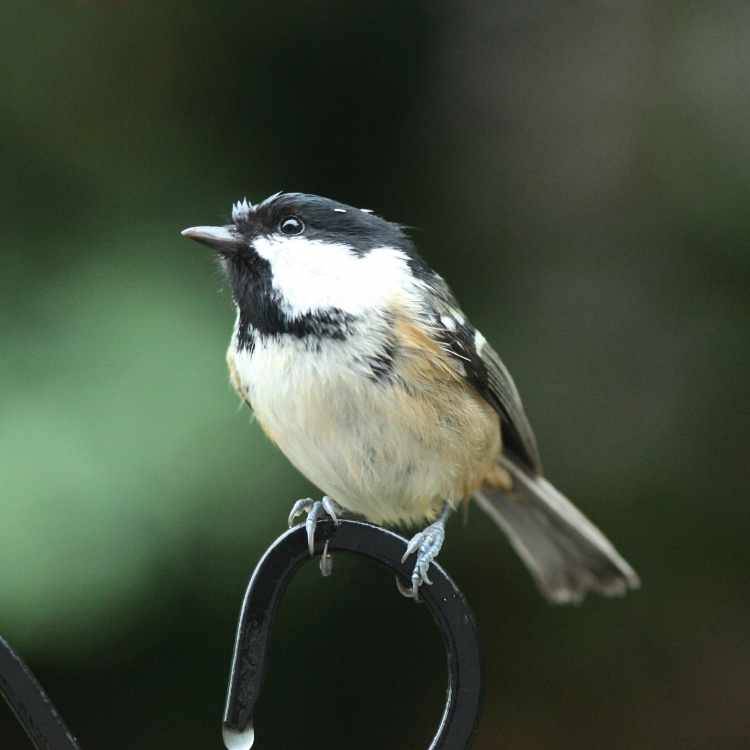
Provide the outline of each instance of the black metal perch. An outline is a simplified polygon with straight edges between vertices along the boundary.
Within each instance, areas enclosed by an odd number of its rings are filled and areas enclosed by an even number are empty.
[[[254,570],[244,597],[236,637],[223,722],[224,742],[229,750],[249,750],[254,740],[253,715],[267,666],[270,632],[281,597],[297,569],[310,558],[304,526],[298,526],[279,537],[269,548]],[[462,594],[440,566],[434,563],[429,572],[434,584],[422,587],[421,596],[441,631],[446,649],[449,679],[445,708],[436,734],[428,750],[464,750],[469,746],[479,712],[481,677],[477,631],[473,616]],[[80,750],[79,746],[33,674],[5,640],[0,637],[0,692],[37,750]],[[406,581],[410,581],[411,567],[400,561],[407,541],[393,532],[366,523],[342,520],[337,527],[330,521],[319,522],[316,532],[316,556],[325,549],[359,554],[385,565]]]
[[[231,667],[223,725],[225,746],[230,750],[249,750],[254,740],[253,716],[267,666],[270,633],[278,606],[285,589],[298,568],[310,558],[304,525],[299,525],[281,536],[269,547],[252,574],[242,605]],[[449,681],[445,708],[436,734],[428,750],[463,750],[469,746],[479,712],[481,685],[480,658],[476,624],[464,596],[440,566],[433,563],[430,569],[431,586],[423,586],[419,594],[434,618],[442,634],[447,655]],[[345,551],[359,554],[385,565],[408,583],[412,572],[410,564],[401,562],[407,540],[392,532],[363,522],[341,520],[338,526],[329,521],[321,521],[316,528],[315,555],[321,555],[327,543],[328,551]]]

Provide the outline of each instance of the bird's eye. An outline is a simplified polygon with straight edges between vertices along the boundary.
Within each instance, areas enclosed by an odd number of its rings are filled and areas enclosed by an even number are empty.
[[[300,219],[295,216],[291,216],[284,219],[280,222],[279,229],[281,233],[288,236],[301,234],[304,230],[304,224]]]

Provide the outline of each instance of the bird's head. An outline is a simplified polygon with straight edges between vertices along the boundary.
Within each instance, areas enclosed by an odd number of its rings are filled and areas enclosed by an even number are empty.
[[[391,297],[412,284],[421,264],[414,254],[413,247],[400,225],[387,221],[369,211],[318,196],[299,193],[278,193],[255,205],[246,200],[233,204],[231,223],[223,226],[198,226],[183,230],[182,235],[211,247],[217,252],[230,282],[235,302],[249,324],[261,333],[277,333],[309,316],[358,316],[388,304]]]

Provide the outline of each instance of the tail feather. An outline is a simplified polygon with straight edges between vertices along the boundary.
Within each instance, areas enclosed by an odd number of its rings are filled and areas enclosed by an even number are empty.
[[[632,568],[619,554],[605,536],[552,485],[540,476],[531,476],[506,458],[501,458],[501,464],[513,478],[514,489],[510,492],[484,486],[475,496],[476,501],[506,534],[511,544],[531,572],[543,595],[553,603],[576,603],[581,601],[589,590],[608,596],[619,596],[640,586],[639,578]]]

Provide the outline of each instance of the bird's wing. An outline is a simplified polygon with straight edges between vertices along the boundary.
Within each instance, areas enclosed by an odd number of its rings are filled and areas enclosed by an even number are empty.
[[[493,406],[500,416],[503,438],[503,451],[534,474],[541,473],[542,467],[536,440],[514,381],[499,356],[460,309],[449,287],[439,276],[431,284],[434,293],[431,297],[434,307],[431,313],[431,323],[441,344],[456,359],[456,367],[487,401]]]

